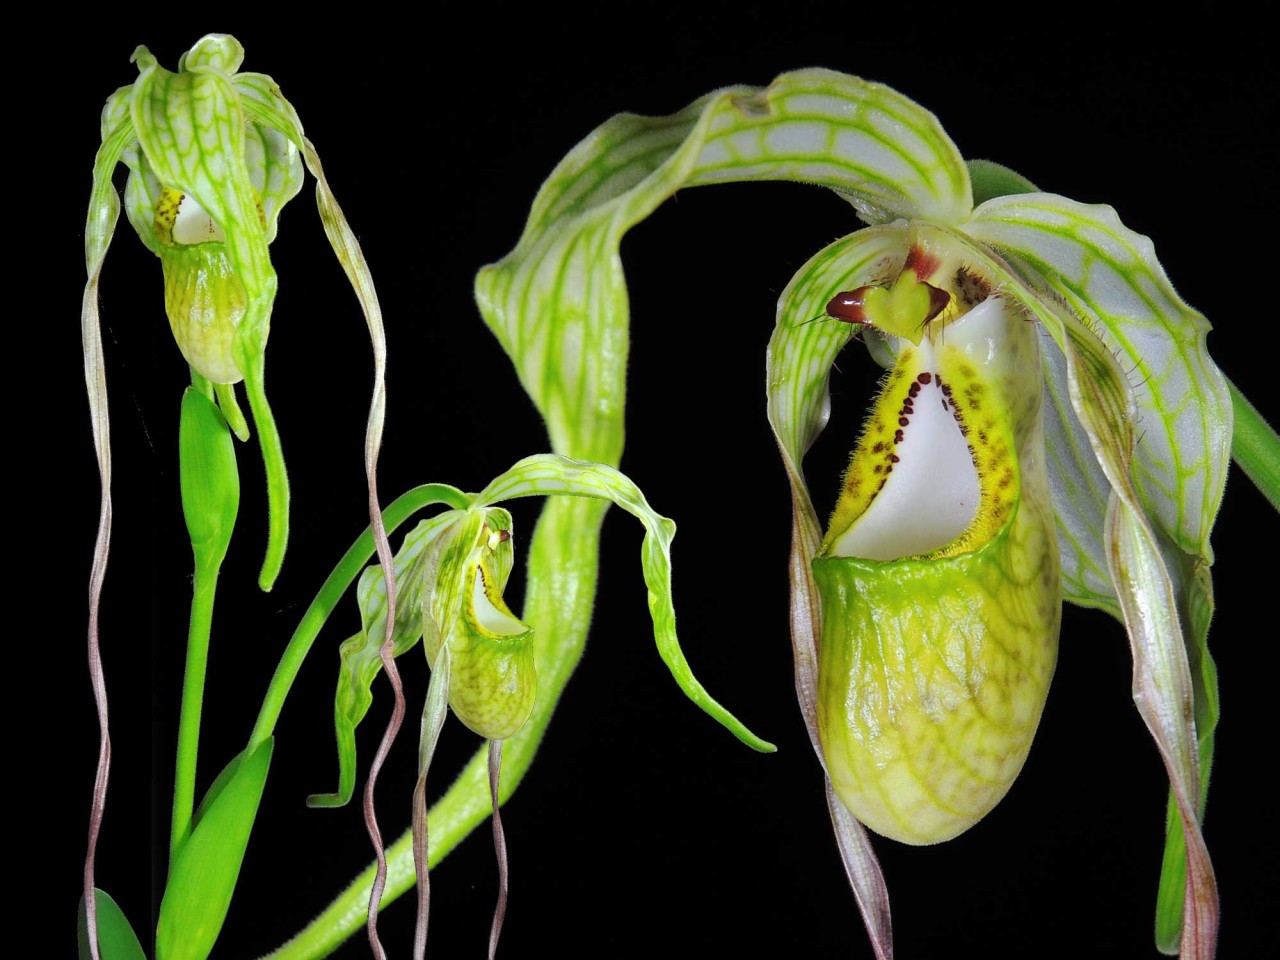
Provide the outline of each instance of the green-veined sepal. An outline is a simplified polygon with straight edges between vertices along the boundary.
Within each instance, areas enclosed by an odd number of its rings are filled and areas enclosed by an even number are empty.
[[[520,461],[490,483],[477,497],[477,503],[489,503],[518,497],[562,495],[600,499],[612,502],[640,520],[646,531],[642,547],[642,568],[648,592],[648,604],[659,653],[679,686],[692,701],[750,747],[763,752],[772,752],[776,747],[754,734],[713,698],[693,675],[677,639],[671,584],[670,544],[675,531],[675,524],[652,509],[638,487],[622,473],[607,465],[581,462],[554,455],[535,455]]]
[[[781,75],[766,88],[734,87],[710,94],[667,118],[619,114],[582,141],[551,174],[535,200],[520,243],[505,259],[480,271],[475,294],[486,321],[516,365],[521,380],[546,421],[556,453],[616,465],[621,452],[629,310],[618,248],[624,233],[682,187],[745,180],[792,180],[829,186],[851,201],[867,221],[886,221],[902,216],[929,216],[948,223],[960,223],[972,207],[968,173],[956,148],[930,113],[886,87],[825,70],[804,70]]]

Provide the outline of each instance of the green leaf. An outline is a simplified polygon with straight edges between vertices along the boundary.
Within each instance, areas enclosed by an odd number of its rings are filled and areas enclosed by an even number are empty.
[[[521,380],[547,423],[555,452],[616,466],[622,447],[629,308],[618,250],[622,235],[676,191],[687,186],[746,180],[796,180],[835,188],[870,222],[922,216],[949,223],[960,222],[972,208],[968,174],[956,149],[931,114],[890,89],[822,69],[783,74],[769,88],[731,88],[709,95],[667,118],[618,115],[594,131],[561,162],[537,195],[520,243],[505,259],[480,271],[475,293],[486,321],[516,365]]]
[[[521,460],[489,484],[476,498],[477,504],[484,505],[518,497],[557,495],[577,496],[608,500],[639,519],[646,531],[642,546],[642,567],[648,591],[648,603],[659,653],[680,687],[691,700],[747,745],[760,752],[773,752],[777,747],[752,733],[709,694],[695,678],[680,647],[676,632],[671,585],[670,546],[676,524],[653,511],[639,489],[625,476],[611,467],[571,460],[553,455],[537,455]]]
[[[966,162],[972,185],[975,206],[1001,196],[1040,192],[1029,180],[1004,165],[988,160],[977,159]]]
[[[1228,382],[1234,408],[1233,457],[1247,476],[1277,511],[1280,511],[1280,437],[1235,385]]]
[[[140,942],[127,918],[112,897],[103,890],[95,888],[95,899],[99,954],[101,960],[147,960]],[[88,935],[85,901],[82,896],[78,908],[77,931],[79,960],[90,960],[91,956]]]
[[[215,783],[217,791],[211,802],[201,805],[202,814],[193,822],[192,834],[181,844],[172,862],[157,925],[157,960],[204,960],[213,947],[228,910],[269,769],[274,741],[271,737],[250,756],[238,755],[229,766],[235,769],[228,777],[224,772]]]

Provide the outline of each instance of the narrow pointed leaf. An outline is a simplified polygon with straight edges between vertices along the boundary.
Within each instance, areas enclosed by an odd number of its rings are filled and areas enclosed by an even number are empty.
[[[137,936],[127,918],[116,902],[104,890],[94,888],[97,924],[98,949],[101,960],[146,960],[145,953]],[[89,960],[92,955],[90,951],[85,903],[83,899],[79,902],[77,930],[79,960]]]
[[[477,277],[476,296],[486,321],[515,363],[521,380],[548,424],[554,451],[616,466],[621,450],[629,312],[618,247],[624,233],[680,188],[694,185],[745,180],[794,180],[830,186],[852,201],[867,220],[891,220],[900,216],[922,216],[958,223],[971,207],[968,174],[958,153],[933,116],[891,89],[820,69],[783,74],[768,88],[732,87],[699,100],[677,114],[660,118],[619,115],[593,132],[559,164],[536,198],[520,243],[505,260],[485,268]]]
[[[230,904],[270,764],[273,742],[270,738],[250,756],[240,755],[231,762],[237,770],[224,780],[214,800],[207,806],[173,859],[157,925],[157,960],[204,960],[213,948]]]
[[[1228,382],[1234,411],[1232,454],[1238,465],[1276,510],[1280,512],[1280,437],[1254,406],[1233,383]]]
[[[492,482],[476,498],[477,504],[488,504],[517,497],[557,495],[580,496],[608,500],[639,519],[646,531],[642,547],[642,567],[648,591],[648,602],[659,653],[680,687],[692,701],[750,747],[763,752],[773,752],[776,747],[752,733],[709,694],[695,678],[680,647],[676,632],[671,586],[670,546],[675,530],[675,524],[652,510],[640,490],[625,476],[609,466],[575,461],[552,455],[539,455],[522,460]]]

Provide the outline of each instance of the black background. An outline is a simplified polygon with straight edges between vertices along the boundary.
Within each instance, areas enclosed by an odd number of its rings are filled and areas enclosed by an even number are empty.
[[[54,197],[43,258],[65,264],[34,325],[53,334],[57,448],[42,454],[72,480],[74,495],[43,561],[59,564],[53,613],[70,725],[55,777],[71,810],[50,888],[68,915],[76,896],[97,735],[82,660],[83,600],[98,495],[75,337],[83,213],[102,100],[136,75],[127,57],[143,41],[169,68],[203,31],[228,30],[245,44],[247,69],[272,74],[297,108],[370,262],[385,309],[391,357],[382,500],[429,479],[474,489],[521,456],[547,448],[538,418],[470,299],[473,272],[514,246],[536,188],[571,145],[617,110],[666,114],[719,85],[766,83],[782,70],[820,64],[888,83],[936,112],[964,155],[1004,161],[1050,191],[1116,206],[1127,225],[1150,236],[1181,294],[1216,324],[1210,343],[1222,366],[1274,419],[1276,88],[1271,52],[1249,25],[1169,24],[1174,40],[1075,10],[1038,29],[1001,26],[964,11],[935,18],[910,9],[779,15],[737,6],[660,12],[652,5],[614,9],[622,22],[569,24],[568,13],[512,14],[475,4],[447,25],[362,14],[281,31],[246,16],[114,25],[57,48],[58,107],[35,122]],[[502,956],[871,956],[830,835],[818,770],[794,702],[786,618],[787,492],[764,414],[763,354],[777,297],[795,269],[820,246],[858,226],[847,204],[811,186],[746,184],[683,192],[630,234],[622,249],[632,293],[634,339],[625,470],[680,528],[673,555],[682,641],[699,679],[780,753],[755,756],[684,700],[654,653],[638,566],[639,526],[621,514],[606,521],[600,598],[587,654],[562,699],[539,757],[504,813],[512,862],[512,896]],[[936,848],[876,844],[890,886],[899,957],[1154,957],[1150,929],[1164,818],[1164,771],[1129,698],[1129,653],[1122,629],[1101,613],[1067,610],[1057,679],[1028,766],[1000,808],[961,838]],[[178,503],[175,426],[186,370],[166,329],[159,267],[122,219],[101,289],[116,462],[116,528],[102,628],[116,755],[97,875],[141,930],[153,924],[164,874],[169,805],[190,564]],[[274,593],[255,591],[266,523],[256,441],[238,447],[244,481],[240,523],[218,597],[199,790],[244,742],[275,660],[320,580],[365,523],[361,450],[371,368],[362,319],[321,233],[309,186],[286,210],[272,254],[281,280],[268,352],[268,389],[283,435],[294,493],[291,550]],[[1223,902],[1222,958],[1264,956],[1275,944],[1275,619],[1268,585],[1280,523],[1234,468],[1216,538],[1219,612],[1212,637],[1221,671],[1223,717],[1206,830]],[[358,809],[306,811],[305,794],[335,785],[330,709],[338,644],[358,622],[349,603],[321,637],[283,714],[268,792],[217,956],[248,957],[275,945],[325,904],[370,856]],[[486,830],[478,832],[435,871],[431,956],[483,956],[496,878]],[[852,356],[837,381],[832,431],[808,466],[821,513],[826,510],[874,374]],[[379,784],[380,814],[389,835],[407,823],[425,666],[416,652],[403,660],[411,715]],[[413,909],[401,902],[384,913],[383,938],[395,957],[408,955]],[[438,757],[437,789],[478,744],[454,723]],[[383,681],[361,739],[362,778],[389,708]],[[522,545],[537,513],[527,504],[515,512]],[[357,938],[339,956],[368,956]]]

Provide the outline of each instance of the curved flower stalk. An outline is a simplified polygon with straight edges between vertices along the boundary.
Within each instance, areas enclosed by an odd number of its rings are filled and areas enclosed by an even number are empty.
[[[210,34],[181,57],[176,74],[161,67],[144,46],[134,52],[138,80],[112,94],[102,113],[102,143],[96,157],[86,231],[87,282],[82,303],[82,333],[87,387],[102,486],[100,521],[90,585],[89,656],[102,737],[85,874],[86,919],[92,956],[99,957],[96,905],[106,894],[93,894],[93,857],[104,804],[110,755],[105,689],[98,640],[98,604],[111,535],[111,461],[106,387],[98,319],[98,290],[102,268],[121,205],[111,180],[118,162],[130,170],[123,197],[126,214],[142,243],[162,261],[165,308],[179,351],[190,366],[193,386],[183,407],[184,507],[197,559],[175,790],[171,878],[198,834],[197,821],[232,809],[226,798],[252,780],[259,795],[271,752],[265,740],[233,762],[200,807],[193,811],[196,752],[208,635],[217,574],[239,502],[212,488],[234,481],[234,455],[227,431],[246,441],[250,430],[237,402],[235,385],[242,380],[264,457],[269,505],[268,543],[258,585],[270,591],[280,571],[287,541],[289,489],[280,439],[265,393],[265,350],[277,281],[269,253],[281,210],[301,190],[304,164],[317,180],[317,201],[328,237],[362,307],[373,344],[376,374],[364,446],[369,506],[380,556],[389,557],[374,480],[384,414],[385,342],[377,296],[360,248],[330,190],[317,155],[293,109],[270,76],[239,72],[244,50],[232,36]],[[222,919],[208,922],[201,948],[188,930],[169,922],[162,905],[160,943],[176,942],[168,956],[195,956],[211,946]],[[217,550],[197,536],[219,496],[232,506],[217,520]],[[245,841],[258,802],[252,789],[240,809]],[[200,471],[211,456],[220,464],[219,483],[210,485]],[[240,857],[213,853],[227,861],[229,899]],[[216,908],[192,907],[212,917]]]
[[[543,668],[558,666],[547,654],[541,633],[553,634],[560,620],[553,610],[544,622],[536,617],[548,608],[530,601],[523,622],[508,609],[502,595],[514,564],[510,514],[496,503],[523,497],[575,498],[617,504],[645,526],[641,563],[657,649],[679,687],[693,702],[754,750],[773,751],[773,745],[756,736],[705,691],[692,673],[677,638],[672,597],[670,548],[676,525],[653,510],[635,484],[613,467],[539,454],[517,462],[478,494],[468,495],[450,487],[431,485],[416,506],[442,502],[452,508],[421,522],[406,535],[394,561],[400,596],[393,630],[394,656],[401,656],[422,641],[432,674],[423,709],[410,850],[414,861],[405,883],[403,854],[394,853],[387,896],[395,896],[417,879],[420,918],[414,956],[424,953],[429,892],[426,872],[476,824],[460,825],[460,789],[456,784],[428,814],[425,803],[425,781],[447,708],[471,730],[488,740],[487,814],[492,813],[500,883],[489,949],[492,958],[504,915],[507,889],[505,841],[498,812],[531,762],[538,738],[526,732],[542,697],[554,697],[563,681],[556,673],[544,678]],[[343,644],[335,704],[340,786],[335,793],[312,795],[307,803],[314,807],[342,806],[352,798],[355,783],[356,729],[372,704],[371,685],[384,664],[379,655],[388,615],[382,569],[375,564],[362,573],[357,590],[363,629]],[[361,905],[368,904],[371,877],[366,874],[313,924],[270,956],[279,957],[323,956],[354,930]],[[353,560],[368,559],[368,540],[344,556],[341,569],[352,571],[344,583],[336,571],[323,593],[341,592],[354,574]],[[299,662],[314,638],[315,630],[300,631],[281,665]],[[388,528],[392,529],[408,515],[399,505],[408,495],[388,508]],[[274,714],[260,722],[249,747],[270,736]],[[289,684],[293,675],[285,667],[277,677]],[[471,767],[458,782],[471,784]],[[303,622],[315,623],[310,610]]]

